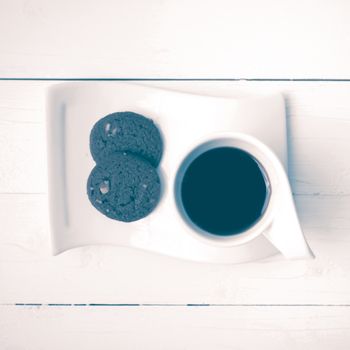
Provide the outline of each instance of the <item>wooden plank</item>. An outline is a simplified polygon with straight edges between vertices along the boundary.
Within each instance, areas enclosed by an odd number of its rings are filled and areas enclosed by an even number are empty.
[[[271,90],[283,92],[287,101],[290,145],[290,176],[294,194],[308,194],[339,195],[350,194],[350,165],[346,151],[350,149],[350,104],[349,100],[350,92],[350,83],[327,83],[263,82],[259,83],[225,82],[147,82],[148,85],[161,86],[176,89],[228,96],[235,95],[239,90],[248,91],[252,89]],[[0,159],[4,160],[0,165],[0,193],[41,193],[46,192],[46,178],[45,129],[43,124],[45,116],[45,90],[53,82],[40,82],[2,81],[0,86]]]
[[[262,2],[255,0],[184,1],[166,0],[150,0],[146,2],[136,0],[122,1],[99,0],[98,7],[94,1],[59,1],[54,3],[43,0],[5,0],[0,3],[0,77],[112,78],[316,78],[350,78],[350,69],[348,64],[350,57],[350,25],[348,19],[350,3],[342,0],[316,2],[311,0],[301,2],[268,0]]]
[[[247,349],[261,348],[293,350],[304,349],[327,349],[348,350],[350,342],[350,307],[344,307],[176,307],[32,307],[1,306],[0,345],[2,349],[24,349],[28,350],[47,349],[69,349],[76,348],[110,350],[118,348],[129,349]]]
[[[349,235],[350,223],[348,212],[350,205],[350,197],[316,196],[297,196],[297,206],[305,233],[316,255],[316,261],[286,261],[281,257],[277,260],[259,262],[240,265],[215,265],[194,263],[136,250],[114,247],[84,247],[66,252],[56,257],[50,256],[50,244],[48,232],[46,199],[45,195],[20,195],[10,194],[0,196],[0,221],[2,225],[0,237],[0,278],[1,284],[0,303],[181,303],[238,304],[315,304],[350,304],[350,261],[349,257],[350,241]]]

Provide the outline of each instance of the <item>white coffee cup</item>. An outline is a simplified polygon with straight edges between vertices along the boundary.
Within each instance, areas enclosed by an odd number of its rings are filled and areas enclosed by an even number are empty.
[[[271,243],[285,255],[289,257],[312,257],[313,255],[305,240],[298,221],[292,197],[288,179],[283,166],[272,150],[260,141],[252,136],[241,133],[222,133],[213,135],[197,141],[197,146],[192,149],[189,153],[185,155],[177,174],[175,182],[175,195],[177,206],[181,216],[190,228],[191,234],[198,239],[209,244],[226,247],[244,244],[263,234],[269,239]],[[266,178],[265,182],[268,188],[268,199],[261,217],[251,226],[241,233],[229,235],[221,236],[210,233],[200,228],[191,221],[184,208],[181,197],[181,185],[186,171],[191,163],[202,154],[212,149],[221,147],[230,147],[239,149],[246,152],[254,158],[261,167],[262,172]],[[276,233],[276,229],[281,231]]]

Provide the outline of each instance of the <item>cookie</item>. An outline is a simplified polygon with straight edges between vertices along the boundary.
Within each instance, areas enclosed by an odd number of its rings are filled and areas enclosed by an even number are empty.
[[[103,214],[112,219],[126,222],[130,222],[138,220],[150,214],[155,208],[159,201],[161,188],[158,174],[155,168],[148,162],[136,156],[126,153],[118,152],[109,158],[108,162],[102,162],[97,164],[91,172],[87,182],[87,194],[92,205]]]
[[[134,112],[117,112],[100,119],[94,126],[90,135],[90,151],[96,163],[102,162],[110,157],[114,152],[128,152],[139,156],[147,160],[154,166],[158,166],[162,155],[163,147],[160,132],[152,120]]]

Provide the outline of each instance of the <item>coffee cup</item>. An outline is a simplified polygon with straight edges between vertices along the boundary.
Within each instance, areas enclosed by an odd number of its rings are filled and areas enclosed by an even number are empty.
[[[197,142],[195,147],[185,156],[177,172],[175,183],[175,200],[180,215],[186,224],[191,228],[190,232],[198,239],[210,244],[221,246],[231,246],[245,244],[262,234],[285,255],[292,257],[304,257],[313,255],[305,240],[297,218],[288,179],[283,166],[277,157],[269,147],[254,137],[241,133],[223,133],[210,136]]]

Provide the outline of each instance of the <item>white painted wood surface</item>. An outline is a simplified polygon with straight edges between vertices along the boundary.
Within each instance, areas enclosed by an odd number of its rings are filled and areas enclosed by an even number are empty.
[[[349,232],[350,184],[348,154],[350,147],[350,83],[328,82],[153,82],[148,84],[183,90],[230,95],[241,89],[250,88],[275,89],[283,92],[287,102],[290,143],[290,177],[303,228],[317,256],[315,261],[269,261],[233,266],[197,264],[134,250],[112,247],[87,247],[70,251],[56,257],[51,257],[48,231],[44,115],[45,89],[53,82],[21,81],[3,81],[0,85],[0,218],[2,223],[0,234],[0,304],[0,343],[4,349],[31,349],[82,346],[93,349],[105,339],[102,349],[117,347],[128,348],[168,348],[181,349],[199,346],[218,349],[235,348],[248,349],[262,343],[271,348],[300,349],[305,347],[323,349],[334,346],[338,349],[347,349],[349,344],[350,264],[349,254],[350,244]],[[61,307],[14,305],[27,303],[52,304],[160,304],[156,309],[150,306]],[[195,308],[178,306],[170,309],[164,304],[219,304],[228,306]],[[262,305],[254,308],[247,305]]]
[[[350,49],[350,3],[342,0],[330,1],[225,0],[211,1],[133,0],[91,1],[0,0],[0,78],[140,78],[265,79],[258,82],[234,81],[159,81],[142,83],[200,93],[232,95],[238,90],[252,87],[282,91],[287,101],[290,148],[290,177],[300,218],[307,237],[318,258],[313,261],[266,261],[234,266],[198,264],[134,250],[112,247],[88,247],[72,250],[56,257],[50,256],[46,194],[46,164],[44,114],[45,90],[53,81],[0,81],[0,349],[72,349],[80,346],[89,349],[194,349],[249,349],[263,346],[272,349],[349,349],[350,299]],[[149,306],[48,306],[48,304],[143,304]],[[188,307],[187,304],[219,304],[223,306]],[[305,79],[301,82],[265,80],[282,79]],[[37,302],[40,306],[23,305]]]
[[[0,160],[0,194],[2,231],[0,237],[0,278],[3,286],[0,296],[0,302],[8,304],[15,303],[155,303],[274,304],[350,304],[350,261],[348,253],[350,249],[350,219],[348,212],[350,205],[350,164],[348,160],[350,147],[350,83],[280,82],[249,83],[243,82],[165,82],[152,84],[184,89],[190,91],[201,86],[201,93],[224,90],[226,94],[234,93],[237,89],[258,86],[264,89],[277,89],[283,92],[288,102],[288,121],[290,129],[290,176],[303,228],[317,257],[314,261],[277,261],[231,266],[197,264],[143,252],[113,247],[87,247],[70,251],[56,257],[51,257],[47,222],[45,137],[44,126],[44,97],[46,88],[51,82],[39,82],[3,81],[0,86],[0,131],[1,135]]]
[[[113,78],[304,78],[339,79],[350,78],[350,67],[348,63],[350,58],[349,23],[350,3],[345,0],[314,0],[292,1],[266,0],[262,1],[248,0],[102,0],[49,1],[45,0],[0,0],[0,58],[0,77],[8,77]]]
[[[258,348],[303,350],[308,349],[327,350],[331,349],[348,350],[350,342],[350,308],[332,307],[241,307],[149,307],[25,307],[25,308],[2,306],[0,310],[1,314],[1,329],[6,331],[6,336],[0,337],[0,349],[24,349],[28,350],[49,349],[54,350],[83,348],[87,350],[104,349],[108,350],[123,349],[232,349],[248,350]]]

